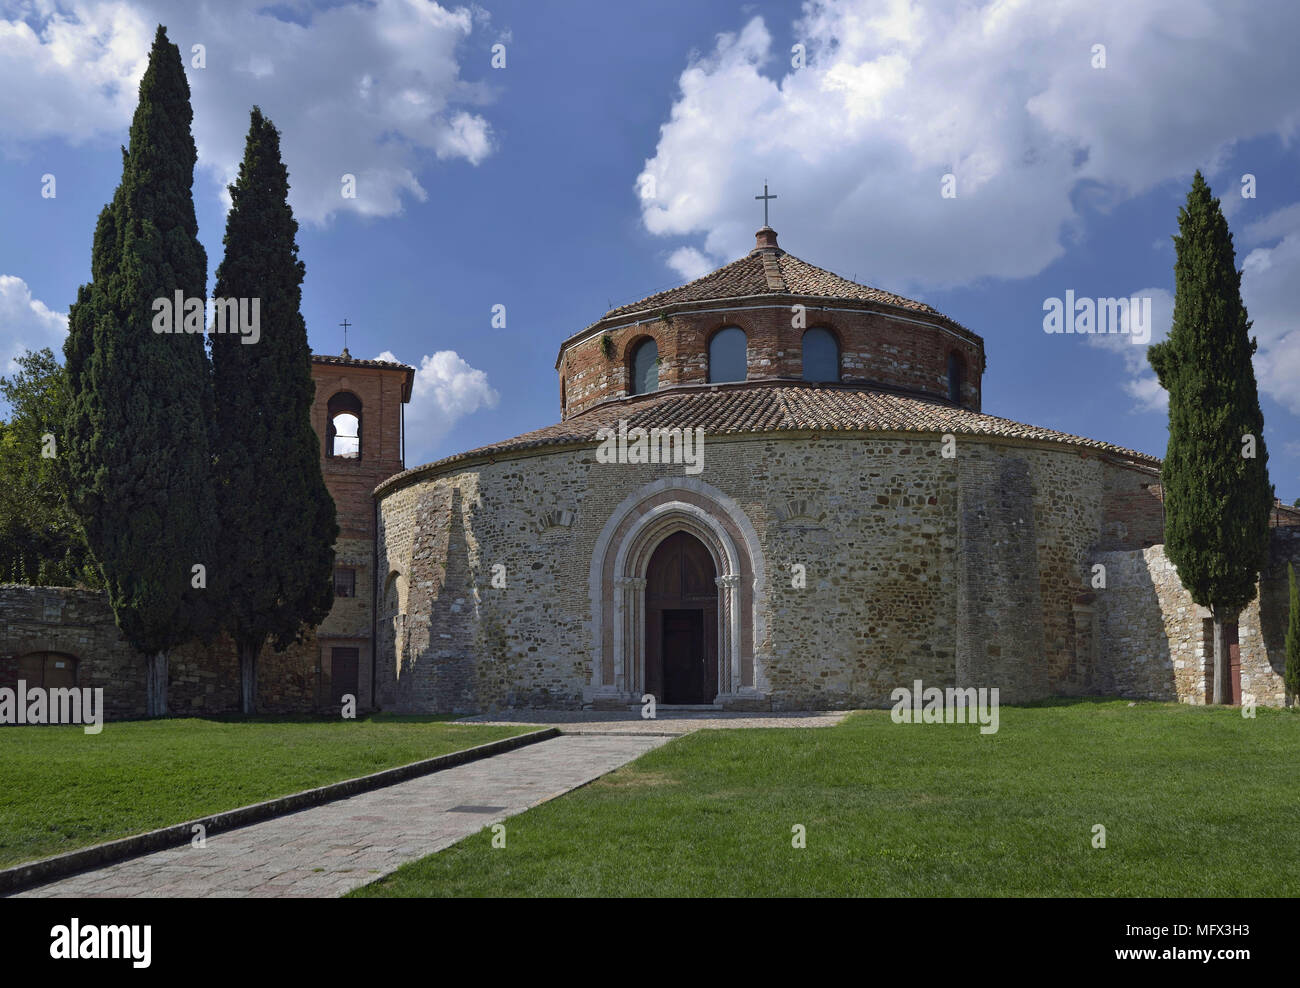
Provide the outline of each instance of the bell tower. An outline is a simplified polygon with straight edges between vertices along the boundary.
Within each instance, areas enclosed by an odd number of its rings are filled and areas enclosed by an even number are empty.
[[[334,575],[335,597],[333,608],[315,632],[320,654],[317,666],[316,705],[338,710],[347,694],[354,696],[358,710],[374,709],[373,649],[376,582],[375,511],[372,492],[379,483],[404,469],[404,407],[410,400],[415,368],[401,363],[353,358],[345,348],[340,356],[312,354],[312,375],[316,388],[311,421],[320,442],[322,475],[335,504],[339,528]]]

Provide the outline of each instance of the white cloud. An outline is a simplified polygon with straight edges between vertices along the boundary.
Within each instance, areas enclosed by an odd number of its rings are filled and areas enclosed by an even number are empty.
[[[17,141],[56,136],[77,143],[101,133],[107,127],[119,129],[128,123],[138,95],[137,91],[155,26],[147,14],[126,2],[71,4],[69,14],[53,9],[45,2],[29,4],[30,22],[18,16],[11,20],[0,18],[0,118],[4,123],[0,139],[7,145]]]
[[[676,249],[667,259],[667,263],[684,281],[690,281],[703,276],[711,271],[717,266],[714,261],[697,249],[687,246]]]
[[[290,174],[292,204],[300,219],[322,224],[340,210],[381,217],[400,213],[404,198],[426,198],[417,174],[429,159],[461,159],[476,165],[494,150],[491,126],[475,109],[492,99],[484,85],[462,81],[456,52],[488,15],[479,9],[445,8],[427,0],[376,0],[372,3],[350,2],[318,10],[297,4],[274,6],[255,0],[227,0],[216,6],[149,0],[133,3],[72,0],[60,14],[45,0],[36,0],[23,15],[0,21],[0,141],[8,145],[54,136],[77,142],[102,134],[124,139],[156,23],[165,23],[184,60],[192,94],[199,162],[220,195],[237,174],[251,106],[258,104],[282,132],[282,152]],[[341,195],[343,174],[356,175],[356,199]],[[192,67],[194,44],[205,45],[206,68]],[[272,11],[289,11],[296,21],[280,18]]]
[[[1136,343],[1131,324],[1131,305],[1120,313],[1120,334],[1102,334],[1086,337],[1092,344],[1116,353],[1123,359],[1126,377],[1122,384],[1123,391],[1134,399],[1136,409],[1140,411],[1164,412],[1168,407],[1168,394],[1160,385],[1147,357],[1148,346],[1166,340],[1172,325],[1174,297],[1167,289],[1148,287],[1130,293],[1128,298],[1142,300],[1151,298],[1149,338],[1146,344]]]
[[[41,300],[34,298],[24,279],[10,275],[0,275],[0,375],[11,375],[19,370],[15,358],[27,350],[38,350],[45,347],[52,349],[61,363],[63,342],[67,331],[67,313],[52,312]]]
[[[1124,391],[1132,397],[1138,410],[1158,412],[1168,411],[1169,394],[1160,384],[1153,371],[1133,376],[1123,384]]]
[[[481,117],[460,111],[450,122],[449,129],[438,137],[437,152],[439,158],[456,157],[463,157],[472,164],[477,164],[489,155],[492,149],[489,124]]]
[[[1293,234],[1300,229],[1300,202],[1280,208],[1247,226],[1240,236],[1240,242],[1247,244],[1260,244],[1266,241],[1277,240]]]
[[[1246,230],[1247,239],[1281,239],[1272,247],[1259,246],[1250,251],[1242,261],[1242,296],[1253,324],[1250,332],[1259,342],[1254,364],[1260,389],[1294,413],[1300,414],[1300,325],[1296,312],[1296,285],[1300,283],[1300,203],[1277,210]]]
[[[1300,34],[1300,5],[1284,2],[1252,4],[1249,16],[1213,0],[1062,0],[1045,11],[1041,4],[838,0],[808,0],[789,37],[779,43],[758,16],[692,60],[679,79],[679,92],[636,187],[656,190],[640,203],[646,230],[667,237],[702,237],[705,253],[731,259],[748,251],[762,215],[751,198],[767,178],[778,196],[771,217],[784,246],[834,270],[861,271],[866,281],[898,290],[966,284],[983,277],[1019,278],[1034,275],[1059,258],[1079,222],[1076,199],[1104,208],[1201,167],[1212,175],[1232,143],[1261,134],[1295,135],[1300,65],[1291,56],[1292,39]],[[807,67],[791,68],[790,41],[806,45]],[[957,199],[941,198],[941,179],[949,171],[956,176]],[[1092,44],[1106,44],[1107,68],[1092,69]],[[1214,180],[1224,195],[1237,192],[1239,175]]]
[[[472,367],[453,350],[445,350],[421,357],[414,379],[411,401],[406,410],[407,452],[408,465],[414,465],[432,460],[437,443],[448,434],[458,420],[482,408],[496,408],[500,395],[489,383],[485,372]],[[390,351],[384,351],[373,359],[395,362],[402,362]]]

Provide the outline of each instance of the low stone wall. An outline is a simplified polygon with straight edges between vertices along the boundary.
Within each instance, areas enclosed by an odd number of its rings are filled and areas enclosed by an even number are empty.
[[[1098,692],[1130,697],[1204,704],[1211,693],[1213,660],[1209,610],[1194,603],[1179,581],[1177,571],[1167,558],[1162,544],[1139,550],[1100,552],[1093,559],[1106,567],[1106,587],[1095,592],[1097,685]],[[1282,678],[1285,664],[1284,643],[1288,603],[1286,562],[1300,563],[1300,528],[1273,528],[1268,564],[1261,575],[1260,591],[1238,620],[1242,694],[1262,705],[1282,706],[1289,702]]]
[[[145,716],[145,658],[122,637],[105,594],[99,591],[0,584],[0,688],[17,685],[21,657],[40,652],[60,653],[76,660],[76,687],[104,689],[105,718],[113,720]],[[239,710],[239,674],[236,650],[228,638],[221,636],[210,645],[194,642],[175,648],[170,655],[168,703],[170,712],[177,715],[226,713]],[[319,650],[314,636],[280,654],[265,646],[259,659],[259,710],[269,713],[296,713],[317,708]]]

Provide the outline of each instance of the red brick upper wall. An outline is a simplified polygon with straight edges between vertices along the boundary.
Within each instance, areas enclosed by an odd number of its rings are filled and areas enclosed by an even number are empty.
[[[724,327],[737,326],[748,336],[748,380],[802,379],[801,338],[807,328],[828,328],[840,341],[842,383],[876,384],[946,398],[948,394],[948,356],[955,350],[965,365],[960,404],[979,412],[984,355],[982,339],[946,324],[942,317],[897,315],[857,300],[807,299],[777,296],[737,304],[701,302],[674,305],[653,316],[633,320],[606,319],[564,349],[559,360],[562,414],[565,419],[604,401],[628,395],[633,348],[648,336],[657,340],[660,362],[659,387],[707,383],[708,340]],[[801,301],[806,305],[806,327],[794,328],[791,305]],[[609,336],[612,352],[606,356],[605,336]]]
[[[1103,532],[1099,548],[1103,550],[1119,550],[1144,548],[1164,542],[1164,507],[1160,471],[1154,467],[1110,461],[1106,465],[1102,502],[1103,516]],[[1274,529],[1300,528],[1300,509],[1284,505],[1276,499],[1267,524]]]
[[[1163,495],[1159,470],[1149,467],[1107,461],[1105,466],[1102,500],[1103,528],[1098,549],[1109,550],[1141,549],[1164,542]]]
[[[404,469],[402,444],[403,406],[409,399],[414,369],[403,365],[313,355],[312,373],[316,391],[312,412],[312,423],[320,443],[322,470],[327,487],[335,502],[341,538],[374,538],[374,526],[372,490],[382,481]],[[326,439],[328,433],[327,408],[331,397],[342,391],[353,393],[361,402],[360,455],[356,460],[327,456]]]

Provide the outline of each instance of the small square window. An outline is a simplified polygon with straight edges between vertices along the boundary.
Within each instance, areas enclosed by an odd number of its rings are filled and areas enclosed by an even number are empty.
[[[340,568],[335,570],[334,585],[334,592],[336,597],[355,597],[355,570],[351,568]]]

